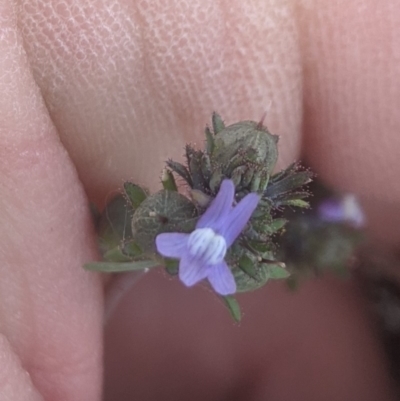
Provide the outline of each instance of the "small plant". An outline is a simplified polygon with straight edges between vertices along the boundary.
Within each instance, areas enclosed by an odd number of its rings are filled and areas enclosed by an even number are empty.
[[[311,182],[313,174],[298,163],[294,163],[279,173],[273,173],[278,157],[278,137],[270,133],[262,122],[244,121],[226,126],[219,115],[214,113],[212,117],[212,129],[205,128],[205,149],[199,150],[187,144],[185,150],[186,164],[168,160],[161,178],[163,189],[154,194],[149,194],[147,190],[132,182],[125,182],[122,194],[112,200],[98,221],[99,244],[104,260],[87,264],[84,268],[106,272],[117,272],[146,269],[163,266],[169,274],[178,276],[185,285],[190,286],[206,278],[216,292],[223,297],[235,320],[240,320],[240,308],[233,297],[234,293],[251,291],[261,287],[271,279],[286,279],[289,275],[285,262],[278,257],[277,248],[278,239],[288,222],[283,213],[288,207],[292,210],[308,208],[309,193],[304,187]]]

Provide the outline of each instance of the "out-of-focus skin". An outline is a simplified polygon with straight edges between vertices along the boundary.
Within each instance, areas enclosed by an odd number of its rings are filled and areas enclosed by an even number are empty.
[[[4,400],[98,401],[102,390],[103,290],[100,276],[82,270],[83,263],[96,258],[95,239],[87,200],[104,205],[108,196],[128,178],[156,189],[159,172],[166,157],[180,159],[185,141],[203,143],[202,130],[215,109],[230,123],[243,119],[258,119],[269,105],[267,124],[272,132],[281,136],[279,168],[303,156],[323,180],[338,189],[354,192],[359,195],[369,217],[371,237],[389,244],[400,241],[400,112],[400,4],[397,0],[378,2],[371,0],[301,1],[263,0],[253,1],[45,0],[0,0],[0,392]],[[383,354],[353,286],[330,279],[307,284],[294,296],[277,283],[241,298],[246,313],[240,326],[235,326],[216,297],[202,287],[190,290],[156,272],[145,277],[128,295],[106,329],[106,400],[289,400],[393,400]]]

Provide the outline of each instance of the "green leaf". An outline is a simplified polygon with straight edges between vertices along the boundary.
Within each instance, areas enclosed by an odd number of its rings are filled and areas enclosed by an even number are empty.
[[[103,259],[108,262],[118,262],[116,263],[125,262],[130,262],[131,260],[128,256],[123,253],[121,248],[122,247],[118,246],[108,251],[103,255]]]
[[[204,152],[201,156],[201,168],[202,174],[206,182],[208,183],[210,179],[212,174],[212,170],[211,161],[209,155],[205,153]]]
[[[122,243],[120,247],[121,249],[122,254],[131,259],[136,258],[139,256],[143,253],[141,249],[138,244],[137,244],[132,240],[128,241],[126,241]]]
[[[190,174],[188,170],[183,164],[176,162],[172,160],[168,160],[166,163],[169,168],[174,172],[184,179],[189,186],[192,187],[193,185],[192,179]]]
[[[192,188],[201,190],[205,188],[207,184],[203,175],[202,168],[202,157],[203,153],[201,151],[197,151],[192,148],[188,145],[186,147],[186,151],[189,169],[193,184]]]
[[[278,219],[274,219],[270,225],[270,228],[273,232],[277,232],[278,231],[284,227],[288,221],[287,219],[283,218],[276,218]]]
[[[224,176],[220,168],[216,168],[213,173],[209,183],[209,186],[212,192],[216,193],[224,177]]]
[[[131,222],[133,212],[132,208],[125,198],[122,194],[119,194],[111,200],[106,206],[99,219],[97,229],[99,247],[102,255],[115,248],[119,247],[122,242],[132,239]]]
[[[241,313],[240,306],[236,299],[232,296],[224,296],[226,297],[222,297],[222,299],[225,305],[228,309],[231,315],[231,316],[235,322],[240,322],[241,318]]]
[[[280,194],[290,192],[307,184],[311,182],[313,174],[306,170],[303,171],[295,172],[277,181],[270,183],[267,188],[265,195],[269,197],[273,198]]]
[[[249,241],[249,246],[250,244],[251,248],[258,252],[263,253],[271,251],[271,246],[269,243],[265,242],[253,241]]]
[[[290,274],[287,269],[281,266],[277,265],[268,265],[267,269],[268,271],[269,277],[272,279],[284,279],[289,277],[291,275]]]
[[[202,208],[205,208],[209,206],[213,198],[200,190],[196,189],[194,189],[190,191],[191,198],[192,198],[194,202]]]
[[[212,155],[213,151],[215,147],[214,137],[209,128],[207,126],[205,130],[206,140],[206,150],[208,155]]]
[[[310,206],[309,202],[305,201],[301,199],[292,199],[294,200],[290,200],[279,202],[278,201],[279,205],[293,206],[296,207],[305,208],[309,208]]]
[[[143,261],[127,262],[120,262],[122,263],[114,262],[93,262],[85,264],[84,268],[88,270],[102,272],[112,273],[119,272],[134,271],[147,269],[159,266],[159,262],[148,260]]]
[[[164,189],[166,190],[177,191],[177,186],[173,175],[171,171],[165,168],[164,167],[161,177],[161,181]]]
[[[253,261],[253,265],[252,268],[253,272],[249,271],[246,272],[236,264],[231,263],[232,271],[237,287],[236,289],[238,293],[252,291],[261,287],[267,282],[269,278],[269,274],[266,268],[266,264]],[[249,274],[256,275],[253,277]],[[255,269],[256,273],[253,273]]]
[[[282,218],[278,218],[276,219],[275,219],[270,223],[265,226],[265,231],[262,232],[269,234],[270,235],[271,235],[276,233],[282,229],[286,224],[289,221],[286,219]]]
[[[279,196],[274,197],[274,200],[275,202],[284,201],[296,199],[304,199],[310,197],[310,192],[304,191],[293,191],[295,192],[284,193],[277,195]]]
[[[251,258],[244,254],[239,260],[238,264],[240,269],[245,273],[255,280],[257,281],[261,280],[258,273]]]
[[[179,270],[179,261],[174,259],[166,259],[168,258],[164,259],[165,268],[168,274],[169,274],[172,276],[174,276],[178,274]]]
[[[145,190],[139,186],[131,182],[127,181],[123,185],[125,193],[127,197],[133,208],[133,209],[137,209],[143,201],[147,198],[147,194]]]
[[[286,177],[295,173],[300,167],[299,162],[296,161],[291,164],[285,169],[277,173],[272,176],[270,182],[271,184],[276,182]]]
[[[218,113],[214,112],[213,111],[212,118],[212,122],[214,133],[215,134],[216,134],[221,131],[225,128],[225,125],[221,117]]]
[[[142,250],[146,254],[157,252],[155,244],[155,239],[158,234],[166,232],[192,232],[196,223],[197,210],[195,205],[188,198],[176,191],[162,190],[148,197],[135,212],[132,218],[133,240]]]

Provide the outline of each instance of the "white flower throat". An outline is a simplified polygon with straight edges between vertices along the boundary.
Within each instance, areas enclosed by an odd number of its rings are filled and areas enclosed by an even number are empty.
[[[227,245],[224,237],[218,234],[210,228],[198,228],[191,233],[188,240],[188,250],[190,255],[208,265],[214,265],[220,263],[224,259],[227,249]]]

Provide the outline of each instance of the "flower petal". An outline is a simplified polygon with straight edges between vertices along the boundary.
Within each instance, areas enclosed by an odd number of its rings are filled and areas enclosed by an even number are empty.
[[[329,199],[320,204],[318,210],[318,214],[321,220],[329,222],[347,222],[351,224],[356,227],[360,228],[365,225],[365,216],[363,211],[358,201],[354,195],[350,194],[346,194],[340,199]]]
[[[236,283],[233,276],[232,272],[228,266],[225,261],[220,263],[209,268],[209,273],[207,277],[211,285],[215,291],[221,295],[227,295],[232,294],[236,292]]]
[[[206,211],[200,218],[195,228],[202,228],[206,227],[213,228],[217,226],[220,221],[226,218],[232,207],[233,199],[234,199],[235,187],[233,181],[225,179],[222,183],[220,187],[219,191],[216,197]]]
[[[366,218],[363,210],[355,195],[348,194],[343,197],[343,204],[345,212],[346,220],[351,223],[356,227],[360,228],[366,225]]]
[[[318,213],[320,218],[325,221],[334,222],[339,222],[344,220],[344,211],[341,202],[340,202],[336,200],[328,200],[320,204],[318,208]]]
[[[250,193],[243,198],[236,207],[233,208],[225,219],[220,229],[220,233],[224,236],[228,247],[230,247],[239,235],[246,225],[257,206],[260,199],[260,196],[255,193]]]
[[[156,243],[157,250],[162,256],[172,258],[180,259],[184,253],[185,253],[189,236],[188,234],[180,233],[163,233],[158,235],[157,235],[155,243]]]
[[[203,279],[207,277],[209,270],[209,268],[198,260],[185,253],[182,257],[179,266],[179,277],[182,282],[188,287],[192,286]]]

